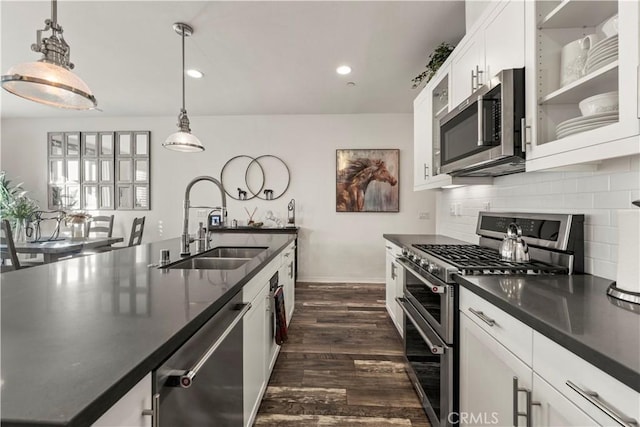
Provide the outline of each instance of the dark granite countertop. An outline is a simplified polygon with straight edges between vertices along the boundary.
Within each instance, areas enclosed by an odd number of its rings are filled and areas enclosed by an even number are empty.
[[[413,244],[463,244],[467,245],[471,243],[440,235],[410,234],[383,234],[383,238],[401,247],[409,247]]]
[[[212,246],[266,246],[267,250],[237,270],[163,270],[148,266],[158,262],[161,249],[170,249],[173,261],[179,257],[180,239],[173,239],[1,274],[0,288],[1,300],[1,421],[3,426],[25,425],[54,426],[86,426],[92,423],[147,374],[157,367],[237,293],[250,279],[273,259],[295,236],[288,234],[246,234],[215,234]]]
[[[454,275],[455,281],[464,287],[477,294],[545,336],[589,362],[633,389],[640,392],[640,313],[631,311],[617,305],[615,299],[610,299],[606,294],[607,288],[612,281],[590,275],[554,276],[464,276]]]

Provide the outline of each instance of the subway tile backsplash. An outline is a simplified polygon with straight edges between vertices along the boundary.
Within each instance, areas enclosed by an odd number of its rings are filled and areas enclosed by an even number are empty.
[[[491,186],[469,186],[439,191],[437,197],[437,233],[475,243],[479,241],[475,233],[477,214],[489,203],[491,211],[570,213],[581,213],[585,215],[585,268],[588,273],[615,280],[618,245],[617,210],[632,208],[631,201],[640,198],[640,155],[608,160],[598,164],[595,171],[567,172],[542,172],[524,173],[496,178]],[[460,216],[454,216],[449,213],[452,204],[460,204]]]

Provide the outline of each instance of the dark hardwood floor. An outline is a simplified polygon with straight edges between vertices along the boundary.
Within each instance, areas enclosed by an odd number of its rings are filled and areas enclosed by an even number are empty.
[[[289,340],[282,347],[255,422],[255,426],[305,426],[334,426],[338,427],[357,426],[416,426],[425,427],[429,424],[404,369],[402,341],[385,309],[385,289],[383,284],[307,283],[296,283],[296,309],[289,328]]]

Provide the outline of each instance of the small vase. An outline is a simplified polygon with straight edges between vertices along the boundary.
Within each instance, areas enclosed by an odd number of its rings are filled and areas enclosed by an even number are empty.
[[[81,223],[72,223],[71,226],[71,237],[74,238],[80,238],[84,237],[84,230],[85,226],[84,222],[79,222]]]
[[[19,243],[27,242],[26,241],[26,220],[24,219],[17,219],[15,223],[15,226],[13,232],[13,238],[14,242]]]

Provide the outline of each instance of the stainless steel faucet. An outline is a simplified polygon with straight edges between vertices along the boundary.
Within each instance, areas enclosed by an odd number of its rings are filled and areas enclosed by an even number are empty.
[[[188,229],[189,215],[189,209],[193,206],[190,206],[190,191],[194,184],[200,181],[209,181],[215,184],[220,190],[222,201],[222,222],[224,222],[224,216],[226,213],[226,195],[221,183],[215,178],[208,176],[198,176],[191,181],[186,187],[184,201],[183,223],[182,244],[182,249],[181,256],[186,256],[190,255],[190,244],[192,241],[189,235]]]

